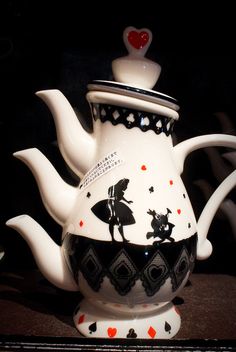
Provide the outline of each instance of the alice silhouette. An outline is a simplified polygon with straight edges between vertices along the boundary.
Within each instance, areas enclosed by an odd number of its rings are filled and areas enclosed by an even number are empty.
[[[124,193],[128,186],[129,180],[125,178],[120,180],[114,185],[109,187],[108,192],[108,199],[101,200],[92,207],[92,212],[101,220],[109,224],[109,231],[111,235],[113,241],[115,241],[114,234],[114,227],[117,226],[120,234],[122,238],[123,242],[128,242],[124,235],[123,226],[128,225],[136,223],[131,210],[124,202],[130,204],[134,201],[129,201],[124,198]]]

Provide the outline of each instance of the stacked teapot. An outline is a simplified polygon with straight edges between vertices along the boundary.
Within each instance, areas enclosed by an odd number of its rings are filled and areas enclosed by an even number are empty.
[[[208,229],[216,211],[226,195],[236,185],[236,171],[227,177],[211,197],[197,222],[181,176],[186,155],[197,149],[210,146],[223,146],[236,149],[236,137],[222,134],[205,135],[189,139],[173,146],[172,130],[179,117],[177,101],[172,97],[153,90],[162,68],[158,64],[146,58],[145,54],[152,40],[152,32],[145,28],[139,30],[133,27],[124,29],[123,38],[129,55],[113,60],[112,65],[115,81],[94,81],[88,85],[87,100],[90,106],[93,120],[93,131],[90,135],[83,129],[67,99],[57,90],[40,91],[36,93],[48,106],[55,120],[59,148],[66,163],[81,179],[77,188],[65,183],[48,160],[39,150],[34,148],[15,152],[14,156],[26,163],[36,178],[44,205],[55,221],[62,226],[62,243],[59,247],[38,223],[26,214],[8,220],[7,225],[17,230],[29,244],[38,266],[42,273],[51,283],[65,290],[80,291],[83,296],[74,314],[75,326],[83,336],[109,338],[172,338],[178,331],[181,324],[180,314],[172,302],[184,287],[193,269],[195,260],[208,258],[213,248],[207,238]]]

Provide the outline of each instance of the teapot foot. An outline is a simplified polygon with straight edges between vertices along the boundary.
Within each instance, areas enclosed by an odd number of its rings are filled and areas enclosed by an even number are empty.
[[[179,330],[181,323],[180,315],[176,307],[170,302],[156,310],[154,314],[150,314],[150,312],[144,315],[145,308],[151,305],[143,305],[143,310],[141,315],[136,312],[132,315],[127,316],[123,315],[115,315],[114,312],[103,309],[95,305],[88,300],[85,299],[81,301],[74,315],[74,322],[76,327],[81,334],[86,337],[107,338],[132,338],[155,339],[169,339],[175,336]]]

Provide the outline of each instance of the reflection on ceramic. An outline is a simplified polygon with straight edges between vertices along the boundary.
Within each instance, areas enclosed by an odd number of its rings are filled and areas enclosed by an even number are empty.
[[[227,218],[230,224],[234,238],[236,239],[236,215],[235,217],[236,211],[236,205],[231,199],[227,198],[221,203],[221,204],[219,208],[224,214]],[[206,200],[208,200],[213,193],[213,187],[205,180],[201,179],[194,182],[202,191]]]
[[[224,198],[236,183],[236,171],[227,177],[212,195],[197,222],[187,193],[181,178],[185,159],[189,153],[200,148],[218,145],[236,149],[236,137],[222,134],[205,135],[189,139],[173,146],[172,133],[179,116],[176,108],[154,99],[150,102],[150,95],[142,93],[148,88],[141,71],[140,86],[141,98],[136,91],[120,85],[97,83],[95,91],[94,82],[86,96],[89,103],[93,120],[93,131],[90,135],[83,129],[67,99],[57,90],[40,91],[36,93],[47,104],[53,115],[56,127],[59,148],[66,163],[81,180],[79,187],[72,187],[61,178],[47,158],[36,148],[19,151],[13,154],[30,168],[38,184],[43,203],[54,220],[62,226],[62,245],[58,246],[38,223],[26,214],[8,220],[7,225],[19,231],[31,248],[38,266],[47,279],[60,288],[81,291],[84,297],[75,311],[74,318],[75,325],[82,334],[89,337],[159,338],[172,338],[180,329],[180,315],[171,301],[183,288],[194,266],[195,258],[204,259],[210,256],[212,248],[207,238],[207,233],[213,217]],[[151,36],[148,30],[125,29],[125,35],[136,37],[128,43],[136,49],[133,60],[129,56],[130,63],[134,62],[135,72],[138,54],[143,58],[145,44],[139,36],[144,32]],[[162,95],[163,101],[174,103],[166,95]]]
[[[0,246],[0,262],[2,260],[5,255],[5,252],[2,246]]]
[[[221,127],[221,131],[224,133],[234,135],[236,131],[235,132],[235,128],[229,116],[224,112],[218,112],[214,114],[220,123]]]
[[[209,159],[211,167],[211,169],[216,180],[217,180],[220,182],[232,172],[232,167],[228,165],[228,164],[222,157],[222,156],[219,151],[215,148],[205,148],[205,152],[207,155]]]
[[[236,241],[236,218],[235,213],[236,215],[236,204],[232,200],[227,198],[228,199],[225,199],[221,205],[220,209],[222,210],[228,219],[235,239]]]
[[[234,167],[235,169],[236,165],[236,152],[228,152],[221,155],[230,162],[233,168]]]

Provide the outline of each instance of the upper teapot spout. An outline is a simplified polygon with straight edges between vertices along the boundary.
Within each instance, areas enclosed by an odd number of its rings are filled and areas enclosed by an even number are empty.
[[[36,95],[40,97],[48,106],[53,116],[55,122],[58,144],[62,155],[66,162],[77,175],[81,177],[90,169],[93,164],[96,144],[94,134],[90,134],[83,129],[72,107],[60,90],[45,90],[36,92]]]

